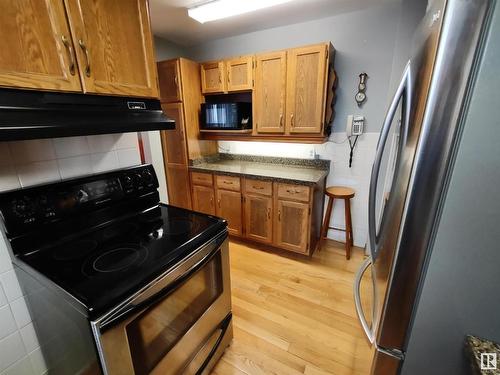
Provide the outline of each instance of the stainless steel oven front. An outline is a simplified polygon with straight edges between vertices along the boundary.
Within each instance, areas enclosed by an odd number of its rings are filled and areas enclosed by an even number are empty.
[[[104,373],[108,375],[123,374],[207,374],[229,344],[232,338],[231,306],[228,245],[227,234],[223,233],[215,238],[207,244],[201,247],[181,263],[166,272],[136,294],[91,324]]]

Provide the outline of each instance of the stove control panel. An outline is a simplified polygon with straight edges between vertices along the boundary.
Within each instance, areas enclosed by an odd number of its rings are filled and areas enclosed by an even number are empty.
[[[73,217],[134,199],[158,190],[158,182],[154,169],[150,164],[136,167],[75,179],[8,192],[0,194],[0,213],[8,232],[22,233],[38,225],[51,223]]]

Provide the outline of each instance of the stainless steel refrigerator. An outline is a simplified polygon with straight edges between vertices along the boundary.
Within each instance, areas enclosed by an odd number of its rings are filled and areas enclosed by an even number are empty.
[[[382,128],[371,177],[369,205],[369,254],[356,276],[354,295],[359,318],[367,337],[375,346],[372,375],[406,374],[467,374],[469,366],[463,348],[466,333],[500,341],[500,188],[500,10],[495,0],[430,0],[424,19],[415,33],[410,55]],[[373,309],[363,309],[360,283],[371,276],[373,295]],[[391,154],[389,163],[384,161],[387,154]]]

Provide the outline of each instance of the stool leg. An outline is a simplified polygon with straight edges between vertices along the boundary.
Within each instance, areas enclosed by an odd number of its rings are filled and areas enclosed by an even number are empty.
[[[334,199],[333,197],[329,197],[327,208],[321,232],[321,237],[320,241],[322,242],[323,240],[327,238],[328,228],[330,224],[330,219],[333,207]],[[318,247],[321,248],[321,246]]]
[[[352,217],[350,208],[350,198],[349,201],[349,220],[350,236],[351,246],[354,246],[353,235]]]
[[[346,235],[346,259],[350,260],[351,252],[351,242],[352,244],[351,235],[352,231],[351,226],[351,219],[350,204],[350,200],[348,199],[344,199],[345,205],[345,223],[346,229],[345,227]]]

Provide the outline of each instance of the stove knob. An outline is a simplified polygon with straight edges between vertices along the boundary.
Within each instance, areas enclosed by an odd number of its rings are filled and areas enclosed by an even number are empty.
[[[22,219],[31,219],[35,212],[33,204],[29,198],[25,197],[23,198],[17,199],[13,201],[12,206],[12,210],[15,216]]]
[[[132,187],[133,183],[133,180],[131,176],[130,175],[126,175],[123,179],[124,186],[127,188],[128,188]]]
[[[143,178],[146,183],[149,184],[153,182],[153,177],[152,173],[148,170],[144,170],[142,176],[143,174]]]

